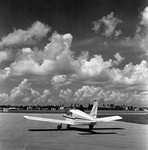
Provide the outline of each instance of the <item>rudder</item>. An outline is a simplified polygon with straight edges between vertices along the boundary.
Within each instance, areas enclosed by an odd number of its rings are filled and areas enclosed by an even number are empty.
[[[93,105],[92,109],[90,113],[90,117],[92,117],[94,119],[98,118],[97,117],[98,104],[98,102],[96,100]]]

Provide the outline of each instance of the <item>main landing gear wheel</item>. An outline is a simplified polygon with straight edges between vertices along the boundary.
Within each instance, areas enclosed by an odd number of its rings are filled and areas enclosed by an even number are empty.
[[[67,129],[70,129],[70,125],[67,125]]]
[[[57,126],[57,128],[59,131],[62,127],[62,124],[61,124]]]
[[[89,125],[89,128],[90,130],[93,129],[94,125]]]

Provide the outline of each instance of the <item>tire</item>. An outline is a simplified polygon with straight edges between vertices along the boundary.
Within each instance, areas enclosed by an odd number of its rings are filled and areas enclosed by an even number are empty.
[[[89,128],[90,130],[93,129],[94,125],[89,125]]]
[[[67,129],[70,129],[70,125],[67,125]]]
[[[62,127],[62,124],[61,124],[57,126],[57,128],[59,131]]]

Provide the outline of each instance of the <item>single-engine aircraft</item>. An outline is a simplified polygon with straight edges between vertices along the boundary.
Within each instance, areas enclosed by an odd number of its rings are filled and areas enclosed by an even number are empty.
[[[72,126],[75,125],[89,125],[89,129],[93,129],[94,125],[96,125],[98,121],[99,122],[108,122],[118,120],[123,118],[119,116],[112,116],[100,118],[97,118],[98,103],[96,100],[94,103],[91,111],[90,114],[86,114],[86,113],[80,110],[74,109],[70,109],[67,113],[62,116],[66,119],[64,120],[55,119],[45,118],[30,116],[24,116],[24,118],[31,120],[47,122],[56,123],[60,125],[57,125],[57,129],[61,129],[63,124],[67,125],[67,129],[69,129],[72,124]]]

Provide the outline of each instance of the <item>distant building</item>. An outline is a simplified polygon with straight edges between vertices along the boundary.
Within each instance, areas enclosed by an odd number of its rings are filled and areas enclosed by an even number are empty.
[[[60,106],[59,110],[60,108],[60,110],[64,110],[64,106]]]
[[[14,107],[10,107],[9,110],[19,110],[19,108]]]
[[[29,107],[28,105],[27,110],[33,110],[33,109],[30,105]]]

